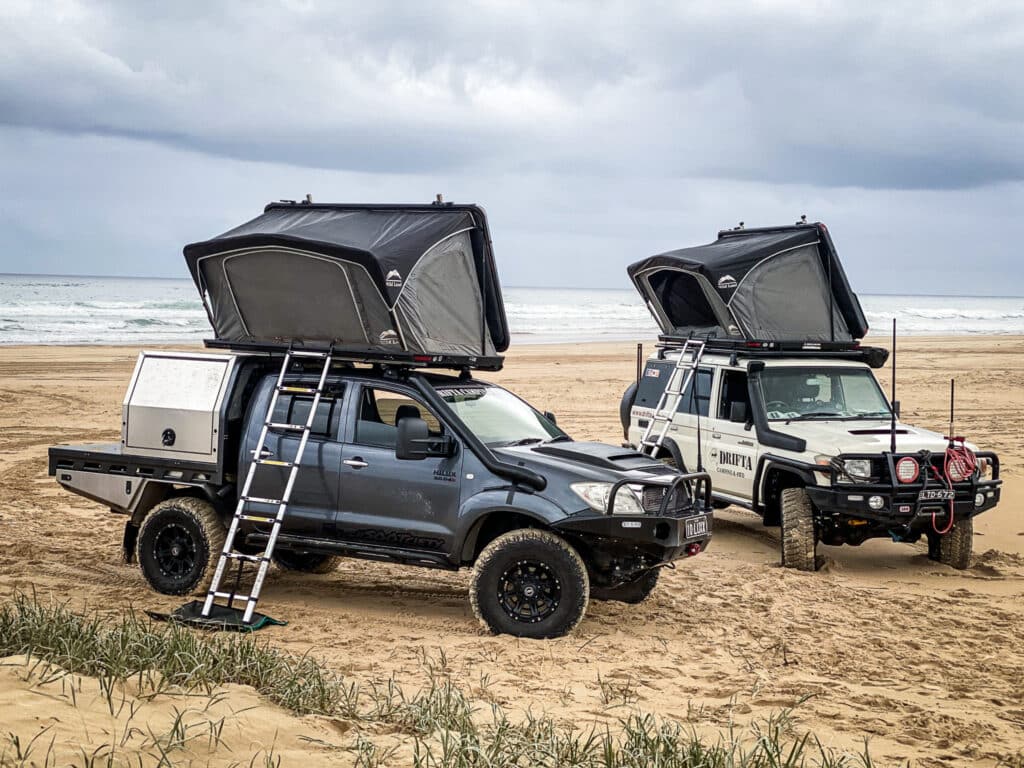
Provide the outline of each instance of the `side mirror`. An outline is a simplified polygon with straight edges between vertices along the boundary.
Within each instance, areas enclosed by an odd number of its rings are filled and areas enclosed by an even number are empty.
[[[893,400],[891,404],[892,409],[898,419],[900,416],[900,401]]]
[[[454,441],[447,435],[430,437],[428,425],[423,419],[414,417],[407,417],[400,420],[397,425],[396,458],[400,460],[421,460],[431,457],[447,457],[452,455],[454,448]]]
[[[555,414],[549,411],[546,411],[542,413],[544,417],[553,424],[557,425],[557,420]]]
[[[746,423],[748,419],[747,408],[747,403],[740,401],[730,402],[729,421],[733,423]]]

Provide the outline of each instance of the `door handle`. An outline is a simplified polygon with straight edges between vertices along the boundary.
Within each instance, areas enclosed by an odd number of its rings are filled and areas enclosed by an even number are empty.
[[[723,436],[719,433],[714,433],[714,431],[712,434],[712,438],[715,439],[721,439],[722,437]]]
[[[342,462],[346,465],[355,469],[361,469],[367,467],[369,464],[358,457],[356,457],[351,459],[347,459]]]

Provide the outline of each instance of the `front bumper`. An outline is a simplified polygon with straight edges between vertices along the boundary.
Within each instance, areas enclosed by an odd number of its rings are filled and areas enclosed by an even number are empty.
[[[920,480],[911,484],[891,483],[839,483],[833,473],[831,486],[807,486],[806,491],[818,510],[824,514],[836,514],[895,527],[916,528],[929,524],[933,516],[947,520],[951,503],[947,500],[924,500],[920,498],[921,491],[928,489],[941,490],[948,487],[934,480],[925,483]],[[989,452],[978,452],[978,456],[993,461],[993,477],[985,480],[975,477],[960,483],[954,483],[953,514],[955,520],[968,519],[994,507],[999,503],[1002,483],[1000,478],[998,456]],[[871,509],[870,500],[875,497],[882,499],[880,509]]]

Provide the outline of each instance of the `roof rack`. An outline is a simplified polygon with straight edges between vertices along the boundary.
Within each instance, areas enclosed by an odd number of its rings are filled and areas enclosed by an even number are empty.
[[[402,351],[386,352],[374,348],[352,347],[341,347],[326,345],[230,341],[218,339],[206,339],[203,344],[208,348],[250,352],[262,352],[282,355],[289,352],[331,353],[333,361],[410,368],[439,368],[463,371],[475,370],[496,371],[501,370],[504,360],[503,356],[446,355],[416,354]]]
[[[857,341],[848,342],[767,340],[747,339],[732,339],[711,336],[703,339],[706,353],[722,352],[733,353],[738,356],[763,358],[780,357],[806,357],[840,359],[866,363],[873,368],[880,368],[888,359],[889,351],[883,348],[870,346],[863,346]],[[682,336],[660,335],[658,347],[662,352],[683,347],[686,342],[694,339]]]

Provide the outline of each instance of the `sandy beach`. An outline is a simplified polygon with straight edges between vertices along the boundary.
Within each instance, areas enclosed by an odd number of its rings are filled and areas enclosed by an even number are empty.
[[[794,729],[814,732],[825,746],[857,751],[867,738],[877,764],[993,766],[1024,748],[1024,337],[904,338],[899,351],[899,393],[905,421],[946,432],[949,378],[957,378],[957,433],[1000,454],[1005,482],[1002,505],[976,521],[973,567],[961,573],[927,560],[924,546],[871,541],[859,548],[822,548],[827,565],[816,575],[779,568],[778,531],[740,509],[718,513],[711,550],[665,573],[652,598],[640,606],[593,602],[578,631],[559,641],[529,641],[486,635],[473,618],[467,597],[468,575],[348,561],[326,578],[273,572],[260,606],[291,623],[261,633],[274,644],[297,653],[309,652],[363,685],[394,680],[413,689],[424,681],[424,659],[441,656],[456,683],[512,710],[548,711],[567,721],[614,723],[634,708],[678,719],[708,734],[792,706]],[[138,569],[118,559],[123,518],[59,488],[46,472],[49,444],[118,440],[123,396],[138,350],[124,347],[6,347],[0,358],[0,599],[21,590],[111,612],[125,607],[172,609],[182,602],[148,590]],[[635,343],[517,346],[500,373],[484,376],[516,391],[542,410],[550,410],[573,437],[621,443],[618,400],[635,373]],[[240,758],[272,721],[281,764],[353,764],[348,728],[324,718],[290,716],[247,691],[235,689],[239,708],[251,706],[236,736]],[[48,722],[62,745],[100,737],[104,713],[68,717],[9,661],[0,672],[0,729],[30,737]],[[608,680],[630,692],[616,708],[605,702]],[[888,391],[888,367],[877,374]]]

